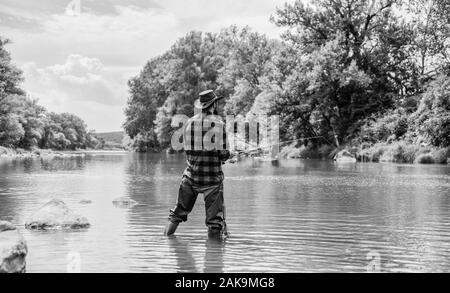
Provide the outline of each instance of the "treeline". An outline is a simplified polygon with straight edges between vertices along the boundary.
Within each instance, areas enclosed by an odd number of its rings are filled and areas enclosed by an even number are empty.
[[[171,118],[176,113],[193,114],[192,105],[199,92],[209,88],[226,97],[224,114],[252,115],[260,113],[280,115],[281,140],[291,140],[304,137],[320,136],[324,139],[302,141],[303,146],[309,149],[326,148],[330,150],[344,146],[372,146],[377,143],[392,143],[396,142],[442,148],[450,146],[450,5],[448,1],[432,0],[397,1],[393,0],[375,1],[357,0],[322,0],[306,5],[300,0],[275,10],[271,21],[287,30],[281,35],[281,41],[273,40],[248,28],[229,27],[218,33],[191,32],[177,41],[167,52],[150,60],[139,75],[129,81],[130,94],[127,105],[124,127],[137,151],[150,151],[168,147],[173,130],[170,126]]]
[[[140,75],[129,81],[130,95],[126,110],[126,121],[124,125],[125,130],[132,139],[132,144],[136,150],[143,151],[158,150],[169,146],[171,136],[174,130],[170,125],[172,116],[178,113],[193,116],[193,101],[198,98],[198,93],[209,88],[215,89],[216,94],[227,97],[224,113],[247,114],[258,96],[261,101],[265,96],[268,100],[274,90],[272,84],[276,69],[273,58],[282,48],[281,42],[267,39],[264,35],[253,32],[248,28],[239,29],[233,26],[218,34],[195,32],[191,32],[176,42],[169,51],[162,55],[152,59],[146,64]]]
[[[20,88],[20,84],[23,79],[21,71],[12,64],[10,54],[4,47],[9,41],[0,37],[0,145],[5,147],[30,149],[35,148],[48,148],[60,150],[70,149],[71,150],[88,148],[95,148],[99,145],[99,141],[94,137],[93,133],[88,131],[86,125],[83,120],[73,114],[65,113],[60,114],[48,112],[44,107],[38,105],[37,101],[30,98],[26,95],[25,91]]]

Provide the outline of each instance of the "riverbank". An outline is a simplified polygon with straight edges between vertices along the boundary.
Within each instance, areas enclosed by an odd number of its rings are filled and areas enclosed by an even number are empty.
[[[128,152],[125,150],[97,150],[93,149],[79,150],[71,150],[59,151],[48,149],[39,149],[35,148],[31,150],[27,150],[18,148],[19,149],[8,148],[0,146],[0,158],[24,159],[28,158],[47,157],[59,157],[63,158],[74,157],[82,157],[87,154],[98,153],[119,153]]]
[[[450,163],[450,147],[444,148],[438,148],[427,146],[415,145],[400,141],[391,143],[377,143],[373,145],[364,144],[356,146],[348,146],[340,148],[336,148],[326,145],[316,148],[312,148],[303,146],[297,147],[293,144],[282,148],[280,152],[280,157],[285,158],[320,159],[325,160],[332,160],[338,152],[345,149],[356,158],[357,162],[378,162],[430,164],[446,164]]]
[[[450,148],[436,148],[409,144],[402,142],[389,143],[379,143],[372,145],[349,146],[337,148],[328,145],[324,145],[318,148],[313,148],[302,146],[298,147],[293,144],[281,148],[279,155],[280,158],[291,159],[310,159],[333,160],[336,154],[343,150],[347,150],[358,162],[379,162],[419,164],[450,164]],[[94,149],[57,151],[48,149],[38,149],[28,150],[7,148],[0,146],[0,158],[7,158],[18,159],[42,157],[59,157],[63,158],[74,157],[82,157],[88,154],[103,153],[123,153],[130,151],[117,149],[113,150],[98,150]]]
[[[17,148],[19,149],[8,148],[0,146],[0,158],[24,158],[47,157],[68,157],[81,156],[85,155],[84,151],[56,151],[48,149],[36,149],[28,150]]]

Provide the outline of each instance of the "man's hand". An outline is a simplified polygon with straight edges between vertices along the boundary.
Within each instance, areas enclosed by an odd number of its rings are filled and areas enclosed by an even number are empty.
[[[233,164],[237,162],[237,157],[239,153],[237,152],[230,152],[230,158],[226,161]]]

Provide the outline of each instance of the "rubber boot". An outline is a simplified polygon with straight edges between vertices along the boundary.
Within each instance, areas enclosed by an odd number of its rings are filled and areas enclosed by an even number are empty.
[[[222,229],[220,228],[213,227],[209,227],[208,230],[208,238],[214,239],[218,239],[222,238]]]
[[[165,228],[164,233],[165,236],[169,236],[175,233],[176,230],[179,224],[180,223],[176,222],[168,221],[168,222]]]

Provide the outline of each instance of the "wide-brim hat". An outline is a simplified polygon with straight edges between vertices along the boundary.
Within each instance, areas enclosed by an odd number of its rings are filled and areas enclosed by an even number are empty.
[[[198,99],[194,102],[194,106],[199,109],[205,109],[212,105],[215,102],[223,98],[224,97],[220,97],[216,96],[213,90],[208,90],[201,92],[199,95],[199,99]]]

